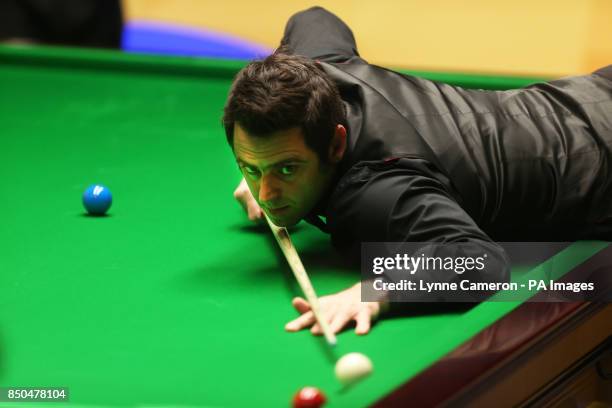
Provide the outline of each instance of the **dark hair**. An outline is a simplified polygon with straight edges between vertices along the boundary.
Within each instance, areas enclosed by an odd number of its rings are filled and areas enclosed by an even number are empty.
[[[234,123],[239,123],[241,127],[251,135],[258,137],[264,137],[276,132],[295,127],[301,128],[305,138],[305,144],[315,152],[323,162],[327,162],[327,150],[337,124],[345,125],[346,117],[343,104],[337,87],[317,62],[305,57],[288,53],[286,48],[282,47],[265,59],[251,62],[237,74],[231,89],[224,111],[224,115],[222,120],[228,142],[233,148]]]

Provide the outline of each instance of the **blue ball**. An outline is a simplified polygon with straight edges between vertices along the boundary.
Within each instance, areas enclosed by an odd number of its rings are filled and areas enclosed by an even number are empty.
[[[102,185],[90,185],[85,191],[83,195],[83,204],[88,213],[92,215],[102,215],[106,213],[111,206],[112,202],[112,196],[109,189]]]

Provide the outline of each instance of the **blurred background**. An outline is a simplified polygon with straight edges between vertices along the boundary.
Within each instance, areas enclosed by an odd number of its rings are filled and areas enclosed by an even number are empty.
[[[295,12],[317,4],[326,7],[347,22],[354,32],[361,55],[370,62],[390,67],[420,70],[538,76],[551,77],[586,73],[612,62],[612,0],[524,0],[502,1],[480,0],[390,0],[368,1],[333,0],[316,2],[293,0],[278,1],[198,0],[0,0],[0,41],[12,43],[33,43],[67,44],[79,46],[120,48],[128,52],[240,59],[250,59],[265,55],[278,45],[286,20]]]

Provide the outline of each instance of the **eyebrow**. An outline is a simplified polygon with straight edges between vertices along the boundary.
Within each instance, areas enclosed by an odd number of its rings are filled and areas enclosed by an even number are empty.
[[[278,167],[283,165],[294,164],[302,164],[306,162],[307,161],[294,157],[289,157],[291,158],[284,159],[277,162],[275,162],[267,166],[264,169],[272,167]],[[244,165],[257,168],[259,167],[255,165],[244,160],[240,158],[235,159],[239,165]]]

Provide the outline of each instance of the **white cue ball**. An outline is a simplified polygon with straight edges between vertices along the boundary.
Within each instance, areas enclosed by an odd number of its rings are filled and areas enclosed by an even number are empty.
[[[355,352],[351,352],[341,357],[337,362],[335,366],[335,374],[338,380],[344,385],[348,385],[355,382],[371,373],[373,369],[373,365],[369,358],[363,354]]]

